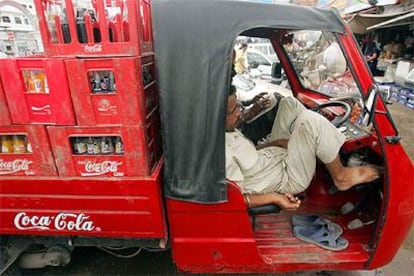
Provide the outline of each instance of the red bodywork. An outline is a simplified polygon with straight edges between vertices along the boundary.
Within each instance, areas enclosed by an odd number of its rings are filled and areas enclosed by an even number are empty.
[[[167,235],[161,189],[161,171],[163,162],[160,161],[152,174],[146,177],[108,178],[74,178],[39,177],[35,178],[2,177],[1,186],[1,204],[0,213],[2,234],[21,235],[57,236],[107,237],[116,238],[137,238],[142,239],[151,238],[166,239]]]
[[[290,222],[291,212],[257,217],[256,228],[252,227],[243,196],[237,184],[228,183],[228,202],[216,204],[202,204],[170,199],[163,201],[161,175],[163,162],[162,157],[150,175],[145,175],[152,160],[149,156],[140,176],[124,177],[103,177],[81,178],[73,170],[63,177],[51,176],[36,178],[27,177],[1,176],[0,189],[0,232],[5,235],[71,236],[111,238],[150,239],[170,240],[173,258],[180,270],[199,273],[242,272],[276,272],[306,270],[338,270],[373,269],[382,266],[391,261],[406,236],[413,221],[414,189],[412,164],[399,143],[388,143],[384,137],[397,135],[382,100],[378,99],[374,121],[378,133],[362,141],[349,141],[345,148],[353,149],[363,145],[384,158],[385,177],[382,182],[383,198],[378,223],[351,233],[345,232],[344,236],[350,241],[350,248],[340,252],[332,252],[300,241],[293,237]],[[344,227],[352,216],[334,216],[330,212],[336,210],[351,197],[351,193],[343,193],[334,197],[327,194],[329,180],[323,179],[323,169],[318,166],[318,172],[306,194],[302,207],[297,212],[323,212]],[[361,91],[366,95],[373,84],[372,77],[362,59],[349,30],[347,34],[339,37],[348,59],[352,71],[356,72]],[[273,44],[288,77],[293,91],[302,100],[306,99],[309,106],[313,101],[324,100],[324,96],[303,89],[282,49],[274,40]],[[68,128],[56,129],[48,128],[55,157],[61,154],[59,147],[71,132],[82,133],[82,127],[75,130]],[[63,149],[62,164],[57,165],[68,167],[78,157],[70,156],[70,151]],[[151,133],[156,132],[158,121],[154,118],[154,126],[145,128]],[[141,134],[136,139],[145,144],[144,138]],[[130,168],[144,164],[133,164],[128,160]],[[112,129],[104,126],[108,132]],[[167,232],[167,218],[169,227]]]

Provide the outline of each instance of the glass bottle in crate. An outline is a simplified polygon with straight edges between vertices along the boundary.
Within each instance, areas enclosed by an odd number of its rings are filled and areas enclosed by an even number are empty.
[[[28,86],[27,88],[29,93],[30,92],[31,93],[36,92],[35,75],[34,71],[30,71],[28,77],[28,82],[27,80]]]
[[[23,135],[13,135],[13,149],[14,153],[25,153],[27,152],[27,148],[25,136]]]
[[[122,141],[120,137],[118,135],[117,138],[116,136],[114,140],[115,148],[115,154],[121,155],[124,154],[124,150]]]
[[[107,89],[111,92],[115,92],[116,90],[115,84],[115,80],[114,73],[111,71],[109,71],[109,89]]]
[[[89,155],[93,155],[94,153],[93,147],[94,147],[93,141],[92,137],[89,137],[87,140],[86,144],[87,154]]]
[[[85,142],[83,138],[77,137],[72,140],[72,145],[74,154],[86,154],[87,152],[87,147]]]
[[[29,71],[25,70],[23,70],[22,73],[23,80],[25,87],[26,92],[29,92],[29,87],[30,83],[29,85],[30,76]]]
[[[79,43],[86,43],[87,41],[87,35],[86,30],[85,21],[84,17],[86,12],[86,8],[77,8],[76,15],[76,25],[78,40]]]
[[[1,137],[1,152],[4,153],[13,153],[14,148],[13,147],[13,139],[11,135],[4,135],[2,136]]]
[[[93,153],[94,155],[98,155],[101,154],[101,144],[98,137],[94,137],[93,140]]]
[[[42,76],[41,71],[36,70],[36,71],[33,72],[34,91],[34,92],[39,93],[43,93],[44,91],[44,86],[42,82]],[[44,78],[43,79],[44,81]]]
[[[101,88],[102,92],[109,92],[109,77],[107,76],[103,76],[103,79],[101,81]]]
[[[37,76],[38,80],[39,79],[41,88],[40,90],[42,91],[39,91],[43,93],[47,93],[49,92],[48,89],[47,80],[45,72],[43,70],[39,70]]]
[[[98,72],[95,72],[92,80],[91,81],[91,87],[93,92],[101,92],[102,88],[101,87],[101,78]]]
[[[57,28],[55,18],[59,16],[60,12],[59,12],[61,8],[57,0],[49,0],[46,5],[47,19],[48,26],[50,38],[50,42],[53,43],[58,43]]]
[[[114,152],[114,147],[112,142],[110,138],[108,137],[102,137],[101,140],[101,153],[104,154],[113,154]]]
[[[61,27],[63,38],[63,42],[66,43],[70,43],[71,41],[70,30],[67,17],[67,13],[66,8],[64,8],[60,16],[61,23]]]

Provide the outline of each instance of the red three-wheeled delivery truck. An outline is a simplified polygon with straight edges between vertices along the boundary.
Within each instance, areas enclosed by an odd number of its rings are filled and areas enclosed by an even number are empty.
[[[375,270],[391,261],[410,230],[414,214],[413,166],[402,147],[398,131],[349,27],[335,10],[288,5],[229,0],[194,1],[176,0],[34,0],[45,53],[41,56],[3,58],[0,62],[0,140],[0,196],[1,274],[15,273],[16,269],[69,265],[73,248],[83,246],[94,246],[110,250],[126,248],[171,250],[173,261],[180,271],[195,273],[264,273],[315,270]],[[310,186],[300,195],[301,205],[296,211],[287,211],[271,204],[250,208],[241,186],[226,179],[225,128],[229,87],[233,81],[239,97],[255,98],[256,93],[236,83],[245,79],[262,92],[296,98],[307,108],[318,111],[329,119],[346,138],[339,152],[342,163],[347,166],[369,163],[381,168],[379,179],[339,192],[324,165],[318,161]],[[271,75],[267,77],[256,74],[260,66],[251,65],[250,74],[232,75],[233,51],[241,39],[267,41],[276,53]],[[330,241],[314,239],[304,231],[310,242],[294,236],[293,216],[301,218],[304,223],[337,225],[341,232]],[[347,246],[334,248],[339,237]],[[307,229],[313,234],[314,225]]]

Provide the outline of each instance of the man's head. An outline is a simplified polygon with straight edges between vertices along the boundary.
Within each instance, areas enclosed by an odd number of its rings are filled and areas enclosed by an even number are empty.
[[[227,108],[226,123],[226,131],[234,131],[237,127],[240,121],[241,110],[241,106],[239,102],[237,100],[236,94],[236,90],[235,86],[231,85],[230,88],[228,96]]]

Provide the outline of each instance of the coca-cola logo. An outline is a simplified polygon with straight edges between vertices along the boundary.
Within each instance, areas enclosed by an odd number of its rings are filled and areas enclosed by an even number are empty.
[[[104,99],[100,101],[97,106],[97,110],[101,113],[104,113],[101,115],[109,115],[111,116],[117,114],[117,106],[113,105],[111,105],[110,101],[106,100],[108,99]]]
[[[51,113],[51,105],[47,105],[39,107],[37,106],[31,106],[31,110],[33,111],[33,114],[44,115],[51,115],[52,111]]]
[[[123,176],[124,172],[118,172],[118,169],[122,162],[114,161],[106,161],[100,162],[100,163],[88,160],[89,161],[80,161],[77,163],[83,165],[85,171],[81,172],[82,177],[83,176],[96,176],[111,173],[115,176]]]
[[[87,52],[102,52],[103,48],[102,50],[102,45],[98,44],[93,44],[95,45],[85,45],[84,47],[84,51]]]
[[[70,213],[59,213],[54,216],[45,216],[29,215],[24,212],[21,212],[16,214],[14,218],[14,224],[17,229],[22,230],[47,230],[70,231],[85,231],[89,232],[94,230],[97,231],[101,231],[100,227],[95,227],[93,221],[89,220],[89,216],[88,216],[83,213],[78,214]]]
[[[16,159],[12,161],[5,161],[2,159],[0,159],[0,175],[11,174],[21,171],[23,171],[27,174],[31,174],[29,173],[30,165],[34,162],[26,159]]]

